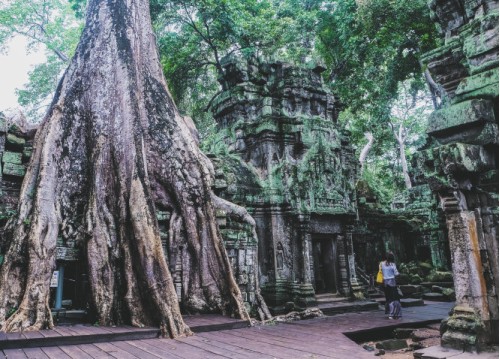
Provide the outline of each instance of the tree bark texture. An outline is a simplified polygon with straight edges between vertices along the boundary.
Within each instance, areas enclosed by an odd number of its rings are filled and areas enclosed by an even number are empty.
[[[408,189],[412,188],[412,184],[411,179],[409,175],[408,165],[406,157],[405,148],[405,144],[407,136],[406,131],[404,128],[403,124],[400,124],[397,134],[394,130],[394,135],[398,143],[402,168],[402,172],[405,183],[406,188]]]
[[[372,147],[374,142],[374,137],[372,133],[367,131],[364,135],[368,142],[365,145],[361,151],[359,158],[359,160],[361,167],[361,174],[363,173],[364,167],[368,154]]]
[[[175,221],[171,241],[182,241],[189,268],[184,268],[186,308],[193,311],[216,311],[248,319],[216,222],[213,201],[211,163],[201,152],[171,98],[161,69],[149,15],[149,2],[145,0],[89,0],[85,27],[75,55],[59,85],[51,107],[36,136],[33,155],[22,186],[18,214],[7,225],[10,244],[0,271],[0,326],[5,331],[36,330],[53,325],[49,305],[49,282],[55,263],[56,240],[76,241],[86,255],[92,298],[100,325],[128,322],[136,326],[158,325],[171,337],[191,334],[181,316],[177,296],[162,248],[156,215],[156,209],[172,211]]]

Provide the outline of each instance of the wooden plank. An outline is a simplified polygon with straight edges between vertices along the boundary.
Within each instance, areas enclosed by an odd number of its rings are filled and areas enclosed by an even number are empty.
[[[59,346],[60,349],[66,354],[72,358],[85,359],[93,359],[92,357],[83,350],[77,346],[75,345],[67,345],[65,346]]]
[[[7,358],[12,359],[26,359],[27,357],[22,349],[8,349],[3,351]]]
[[[144,359],[157,359],[162,357],[150,353],[134,346],[124,341],[120,341],[118,342],[113,342],[113,345],[139,358]]]
[[[63,326],[56,326],[52,329],[56,332],[60,334],[62,335],[60,336],[73,336],[77,334],[78,334],[69,327]]]
[[[23,350],[27,358],[40,359],[47,359],[50,357],[43,352],[41,348],[25,348]]]
[[[79,324],[67,328],[69,329],[74,332],[75,332],[75,335],[91,335],[93,334],[92,327]]]
[[[194,347],[169,339],[149,339],[149,340],[142,341],[165,351],[165,353],[172,354],[180,358],[189,359],[205,359],[211,357],[210,353],[204,350]]]
[[[78,348],[82,350],[93,358],[95,359],[112,358],[112,356],[108,354],[104,351],[97,347],[93,344],[84,344],[80,345],[77,345]]]
[[[113,357],[120,359],[134,359],[139,358],[117,347],[111,343],[96,343],[94,345],[105,352]]]
[[[314,354],[319,357],[324,357],[326,358],[331,357],[331,353],[334,348],[331,344],[326,347],[321,347],[316,343],[312,344],[305,340],[302,342],[298,342],[294,339],[289,339],[277,336],[275,336],[253,330],[254,331],[240,331],[237,333],[228,332],[227,334],[235,336],[239,338],[245,338],[251,341],[257,341],[260,343],[266,343],[271,345],[280,351],[278,348],[292,349],[304,353],[306,357],[311,354]]]
[[[112,333],[107,327],[99,326],[85,326],[86,330],[91,334],[108,334]]]
[[[193,336],[187,339],[186,339],[185,343],[199,348],[204,350],[209,351],[220,356],[235,359],[242,359],[252,357],[252,354],[256,354],[249,351],[245,351],[240,348],[228,345],[224,345],[223,343],[219,343],[205,338],[200,338],[197,336]]]
[[[29,339],[39,338],[43,338],[43,335],[38,331],[27,331],[23,333],[26,338]]]
[[[252,350],[260,354],[263,354],[278,358],[282,358],[286,359],[291,358],[298,358],[307,357],[301,352],[294,350],[286,348],[281,348],[280,347],[278,351],[277,348],[270,344],[259,341],[254,340],[250,340],[236,336],[228,335],[226,331],[214,333],[212,332],[202,334],[203,337],[214,338],[220,342],[236,345],[240,347]]]
[[[49,358],[66,359],[73,359],[69,356],[62,350],[58,347],[46,347],[42,348],[42,350]]]
[[[180,339],[175,339],[175,341],[185,344],[198,349],[203,350],[209,353],[211,353],[211,355],[216,355],[220,356],[224,358],[228,358],[230,359],[231,357],[227,351],[222,350],[219,348],[209,345],[198,343],[192,338],[178,338]]]
[[[52,337],[59,337],[62,335],[56,331],[48,329],[46,330],[42,330],[38,332],[42,335],[42,336],[47,338]]]
[[[18,332],[15,332],[11,333],[6,333],[7,340],[19,340],[26,339],[26,338],[22,333]]]
[[[207,338],[201,335],[195,335],[194,339],[208,343],[212,345],[229,351],[232,353],[237,353],[245,357],[249,357],[251,358],[258,354],[256,351],[245,348],[242,348],[236,345],[226,343],[218,341],[215,336],[214,338]],[[260,357],[272,358],[272,356],[262,356]]]
[[[136,341],[129,341],[128,343],[132,345],[149,353],[160,356],[162,358],[174,359],[183,358],[181,357],[176,355],[171,352],[176,349],[174,347],[174,349],[165,350],[165,348],[159,348],[148,343],[144,340],[138,340]]]

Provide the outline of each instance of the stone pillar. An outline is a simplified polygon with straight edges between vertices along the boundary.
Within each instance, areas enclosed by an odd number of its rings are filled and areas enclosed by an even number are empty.
[[[354,252],[352,234],[354,229],[352,225],[348,225],[346,228],[346,236],[345,234],[346,242],[346,246],[348,265],[348,273],[350,281],[350,285],[352,293],[353,299],[365,299],[362,288],[358,281],[356,271],[355,253]]]
[[[489,261],[498,262],[498,251],[495,258],[490,258],[485,242],[481,237],[482,228],[479,210],[468,210],[465,206],[464,194],[458,191],[451,196],[448,194],[441,197],[442,206],[445,212],[448,231],[456,298],[456,305],[451,316],[447,320],[442,338],[442,345],[472,351],[480,349],[490,342],[491,337],[498,326],[498,319],[495,323],[494,317],[498,318],[498,300],[495,297],[496,293],[492,293],[491,282],[488,286],[487,281],[495,281]]]
[[[314,273],[312,259],[311,257],[312,253],[312,242],[311,235],[309,232],[309,223],[310,219],[309,216],[303,215],[302,214],[298,216],[299,223],[297,227],[298,227],[299,238],[301,238],[302,242],[301,244],[302,252],[301,254],[302,258],[301,278],[304,283],[312,283],[314,279]]]
[[[349,275],[349,267],[347,253],[347,248],[345,236],[341,235],[337,235],[337,256],[339,261],[340,275],[340,283],[339,288],[341,293],[345,296],[351,296],[350,280]]]

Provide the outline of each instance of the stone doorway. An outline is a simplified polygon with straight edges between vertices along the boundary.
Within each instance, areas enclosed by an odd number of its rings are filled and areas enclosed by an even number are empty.
[[[338,293],[337,276],[338,271],[337,267],[338,263],[337,256],[336,240],[331,236],[314,236],[312,239],[313,252],[314,280],[315,294],[328,293]]]

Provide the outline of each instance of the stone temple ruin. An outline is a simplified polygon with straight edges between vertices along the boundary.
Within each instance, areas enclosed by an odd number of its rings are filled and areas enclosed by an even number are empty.
[[[452,1],[434,0],[429,3],[433,17],[444,38],[444,45],[425,55],[423,60],[435,80],[442,88],[446,104],[430,116],[428,131],[430,138],[429,144],[414,159],[420,172],[415,179],[421,183],[428,183],[432,191],[438,196],[445,218],[451,255],[456,294],[456,306],[444,329],[442,344],[460,349],[479,350],[492,343],[498,343],[499,312],[498,307],[499,270],[498,259],[498,114],[499,105],[498,84],[498,1],[485,0],[471,1]]]
[[[254,242],[251,227],[219,211],[216,215],[240,289],[249,307],[254,303],[257,280],[268,305],[275,314],[316,305],[319,299],[343,298],[347,300],[364,297],[364,288],[370,284],[370,275],[376,272],[379,261],[386,250],[394,250],[400,261],[425,260],[435,267],[447,268],[449,255],[441,212],[437,207],[434,195],[426,184],[415,187],[394,203],[392,211],[384,211],[377,207],[376,200],[369,192],[356,187],[359,166],[348,133],[336,122],[340,106],[335,97],[323,83],[321,73],[324,69],[320,66],[298,67],[280,62],[267,62],[253,58],[244,59],[240,56],[233,56],[224,60],[227,89],[217,97],[213,104],[213,113],[218,126],[218,133],[210,155],[216,169],[215,192],[220,196],[245,207],[256,220],[259,243]],[[4,120],[0,129],[2,172],[0,207],[1,226],[16,209],[17,197],[29,158],[34,131],[24,131],[17,125],[7,125]],[[63,286],[59,296],[54,293],[56,309],[70,308],[85,310],[88,306],[86,268],[77,243],[61,241],[57,249],[57,265]],[[182,248],[177,248],[169,242],[169,212],[159,210],[157,216],[164,248],[181,303],[183,294]],[[0,256],[4,252],[6,244],[2,236]]]
[[[389,208],[381,208],[372,192],[358,183],[359,165],[347,131],[336,121],[342,105],[322,80],[323,67],[319,65],[297,67],[284,63],[234,55],[223,60],[225,90],[213,101],[212,110],[218,131],[208,153],[215,166],[214,190],[217,195],[245,207],[256,221],[259,241],[255,243],[249,226],[219,211],[216,215],[234,271],[245,301],[251,309],[258,281],[265,299],[274,314],[310,307],[327,298],[360,299],[364,297],[384,252],[390,250],[395,252],[398,263],[415,261],[444,271],[453,267],[457,304],[443,334],[443,345],[473,349],[492,342],[498,334],[498,41],[498,12],[491,1],[465,1],[463,6],[454,7],[454,1],[433,0],[431,7],[446,39],[444,46],[426,55],[424,60],[430,72],[446,93],[446,104],[431,116],[428,132],[430,139],[426,147],[414,156],[413,188],[401,194]],[[17,197],[30,155],[35,130],[25,130],[0,118],[0,227],[16,210]],[[73,309],[85,313],[88,307],[86,268],[77,243],[61,241],[57,248],[58,281],[55,285],[53,306],[56,310]],[[170,212],[158,211],[157,216],[165,253],[174,279],[181,306],[183,301],[183,248],[178,248],[169,241]],[[409,272],[408,283],[419,283],[425,280]],[[7,245],[5,237],[0,236],[0,261]]]

